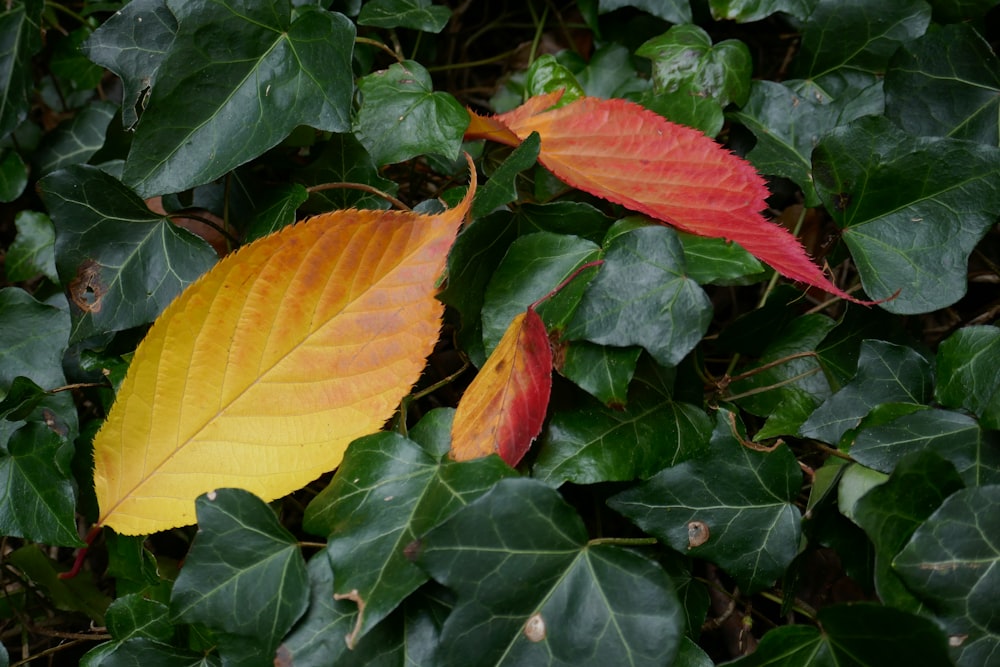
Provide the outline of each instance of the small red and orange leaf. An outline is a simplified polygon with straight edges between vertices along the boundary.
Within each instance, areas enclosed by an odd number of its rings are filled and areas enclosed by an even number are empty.
[[[834,285],[810,258],[798,240],[790,232],[760,215],[770,191],[752,166],[697,130],[670,122],[655,113],[627,100],[586,97],[560,108],[550,108],[559,98],[559,92],[529,99],[523,106],[490,119],[479,119],[471,125],[466,138],[486,138],[511,143],[496,126],[505,128],[522,140],[536,130],[541,138],[539,161],[556,176],[573,187],[653,217],[689,233],[735,241],[783,275],[852,301],[859,301]]]
[[[451,457],[456,460],[467,460],[498,453],[505,462],[514,467],[519,462],[541,430],[547,410],[551,388],[552,355],[544,323],[535,311],[530,309],[514,318],[501,340],[462,397],[455,414],[452,429]]]
[[[448,252],[471,203],[475,188],[475,173],[462,204],[435,217],[397,211],[340,211],[315,217],[250,244],[228,256],[184,292],[162,313],[138,348],[106,422],[94,440],[94,482],[100,510],[98,522],[124,534],[145,534],[195,522],[195,498],[218,487],[241,487],[268,501],[290,493],[337,466],[349,442],[381,428],[418,378],[439,335],[443,306],[435,297]]]

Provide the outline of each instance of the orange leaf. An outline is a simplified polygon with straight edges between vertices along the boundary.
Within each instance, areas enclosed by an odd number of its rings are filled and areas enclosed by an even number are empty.
[[[452,428],[451,458],[458,460],[467,460],[497,453],[511,466],[515,466],[524,455],[541,429],[547,409],[551,387],[552,355],[544,323],[535,311],[530,308],[525,312],[515,316],[499,343],[465,392],[456,410]]]
[[[433,217],[404,212],[342,211],[317,216],[246,246],[223,260],[169,305],[140,344],[106,422],[94,440],[96,492],[100,508],[99,522],[124,534],[145,534],[195,522],[195,497],[219,487],[243,487],[268,501],[296,490],[338,465],[349,442],[381,428],[418,378],[439,335],[442,306],[435,298],[436,282],[444,270],[446,256],[475,193],[475,170],[469,190],[460,206]]]
[[[556,176],[573,187],[641,212],[689,233],[735,241],[783,275],[855,302],[870,304],[856,299],[835,286],[809,257],[799,241],[783,227],[767,220],[760,213],[769,194],[764,182],[749,163],[726,150],[699,131],[670,122],[635,103],[620,99],[583,98],[558,109],[549,109],[559,98],[562,91],[532,98],[519,108],[489,119],[470,114],[474,118],[465,138],[485,138],[511,143],[503,131],[504,127],[521,141],[536,130],[541,138],[539,161]]]

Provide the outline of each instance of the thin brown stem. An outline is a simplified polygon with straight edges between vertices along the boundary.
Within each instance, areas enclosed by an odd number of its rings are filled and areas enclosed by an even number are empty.
[[[306,189],[308,193],[314,193],[336,189],[350,189],[363,191],[380,197],[388,201],[397,208],[408,212],[412,210],[410,207],[391,195],[379,189],[369,185],[360,183],[343,182],[337,183],[328,183],[312,186]]]
[[[384,51],[394,58],[397,62],[402,63],[404,58],[386,45],[378,40],[362,37],[355,37],[355,43],[364,44],[378,48]]]

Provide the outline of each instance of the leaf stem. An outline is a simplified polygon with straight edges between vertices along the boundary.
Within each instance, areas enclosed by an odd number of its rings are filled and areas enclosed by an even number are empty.
[[[727,397],[727,401],[733,401],[775,389],[793,383],[810,376],[820,371],[820,367],[817,367],[805,372],[778,382],[774,384],[763,387],[758,387],[745,392]]]
[[[210,227],[226,238],[230,244],[230,248],[240,245],[239,239],[229,233],[226,229],[210,219],[197,214],[183,211],[178,211],[173,213],[167,214],[167,218],[171,220],[178,219],[191,219],[206,225]]]
[[[540,18],[536,15],[533,4],[529,3],[528,7],[536,26],[536,28],[529,53],[528,61],[529,67],[535,60],[539,44],[543,33],[549,10],[548,3],[545,7]]]
[[[391,195],[377,188],[366,184],[349,182],[340,182],[338,183],[329,183],[312,186],[306,189],[308,193],[315,193],[335,189],[351,189],[363,191],[380,197],[391,203],[395,207],[408,212],[412,210],[410,207]]]
[[[575,270],[556,287],[548,293],[530,304],[529,309],[534,310],[543,302],[554,296],[565,287],[568,283],[574,279],[583,271],[589,268],[602,265],[604,262],[603,258],[583,264]]]
[[[757,374],[788,362],[796,359],[810,357],[818,357],[815,351],[804,351],[806,352],[795,353],[767,363],[740,374],[735,375],[728,378],[730,382],[733,382],[745,379]]]
[[[380,41],[364,37],[356,37],[355,40],[356,43],[364,44],[378,48],[386,52],[395,59],[398,63],[402,63],[404,60],[401,55],[396,52]]]

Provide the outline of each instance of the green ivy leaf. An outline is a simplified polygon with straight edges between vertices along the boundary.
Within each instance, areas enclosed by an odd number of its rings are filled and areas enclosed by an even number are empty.
[[[12,150],[0,149],[0,202],[6,203],[14,201],[22,194],[27,184],[29,171],[28,167],[23,161],[18,153]]]
[[[713,424],[702,410],[692,405],[675,401],[636,378],[627,407],[608,407],[586,403],[572,410],[553,412],[541,437],[538,456],[532,469],[533,476],[553,486],[559,486],[568,481],[577,484],[591,484],[607,481],[628,481],[647,478],[664,468],[695,457],[706,451]]]
[[[251,493],[238,489],[221,489],[201,496],[195,501],[199,530],[172,591],[170,606],[172,618],[189,623],[200,623],[228,634],[240,636],[242,641],[257,645],[265,655],[273,653],[283,636],[305,610],[308,603],[308,588],[306,568],[295,538],[281,524],[271,508]]]
[[[900,131],[885,118],[863,118],[828,134],[814,152],[814,173],[818,192],[829,212],[843,230],[843,236],[856,263],[867,295],[875,299],[889,298],[899,290],[899,296],[881,305],[887,310],[899,314],[928,312],[951,305],[965,294],[968,255],[995,222],[1000,206],[1000,149],[951,139],[915,138]]]
[[[824,402],[801,427],[800,435],[836,445],[847,431],[858,426],[863,418],[877,405],[894,402],[918,405],[926,404],[931,398],[933,385],[932,370],[927,360],[910,348],[875,340],[867,340],[862,343],[857,372],[854,379]]]
[[[243,236],[243,243],[246,244],[263,237],[295,222],[298,208],[308,200],[309,194],[303,185],[295,183],[280,185],[266,192],[259,198],[258,207]]]
[[[816,207],[820,202],[813,183],[812,151],[826,134],[838,126],[865,115],[881,114],[883,109],[882,85],[873,85],[854,95],[843,96],[835,100],[821,99],[797,92],[787,84],[763,80],[753,82],[748,102],[738,111],[732,112],[730,116],[745,126],[756,136],[757,142],[746,156],[761,173],[785,177],[793,181],[803,190],[806,206]]]
[[[525,96],[530,97],[551,93],[562,90],[563,94],[555,107],[561,107],[585,97],[585,92],[571,70],[562,64],[552,54],[543,54],[534,61],[527,71],[525,83]]]
[[[167,642],[174,636],[174,627],[170,622],[168,606],[137,594],[120,596],[106,610],[106,623],[109,631],[116,640],[120,641],[133,637],[140,637]]]
[[[445,623],[435,664],[492,665],[561,665],[670,664],[678,650],[684,615],[669,578],[658,565],[630,551],[607,545],[588,545],[585,527],[576,512],[551,488],[530,479],[506,479],[427,534],[421,541],[419,563],[436,579],[453,590],[459,599]]]
[[[942,23],[954,23],[969,20],[977,20],[984,17],[990,9],[998,4],[997,0],[929,0],[929,4],[933,7],[935,21]]]
[[[578,236],[598,244],[602,243],[613,221],[600,211],[592,206],[582,202],[560,201],[544,204],[520,203],[514,213],[519,235],[526,235],[535,232],[548,232]]]
[[[41,274],[58,285],[59,280],[56,270],[54,253],[55,231],[51,219],[43,213],[26,210],[17,213],[14,222],[17,232],[14,240],[9,247],[4,260],[4,268],[7,278],[11,281],[25,281]]]
[[[39,182],[43,197],[56,226],[56,264],[62,283],[68,287],[72,303],[73,327],[71,341],[76,342],[98,333],[122,330],[151,322],[183,288],[210,268],[218,256],[205,241],[175,226],[165,217],[152,213],[138,197],[120,182],[95,167],[76,165],[49,175]]]
[[[34,588],[46,596],[50,604],[50,608],[80,613],[91,619],[97,625],[104,625],[104,614],[111,601],[97,586],[94,576],[83,575],[68,579],[59,578],[63,569],[54,562],[42,544],[28,544],[4,555],[5,566],[11,566],[19,570],[23,577],[32,583]]]
[[[996,146],[1000,141],[998,118],[1000,111],[1000,62],[987,43],[972,26],[965,24],[947,25],[903,45],[892,58],[885,80],[886,116],[911,134],[965,139]]]
[[[71,119],[61,124],[53,131],[45,135],[33,157],[33,162],[40,176],[71,165],[85,163],[104,145],[107,128],[115,113],[116,105],[110,102],[94,102],[83,108]]]
[[[632,55],[624,45],[613,42],[609,42],[598,47],[591,55],[589,61],[582,70],[575,72],[575,76],[586,95],[608,99],[624,97],[630,93],[647,90],[650,84],[648,80],[639,76],[632,61]]]
[[[75,497],[72,477],[69,469],[73,449],[71,443],[40,422],[31,422],[16,430],[5,444],[0,443],[0,527],[0,534],[28,539],[54,545],[79,547],[84,545],[77,533],[75,518]]]
[[[789,14],[803,22],[812,11],[818,0],[709,0],[709,6],[713,17],[717,20],[728,20],[740,23],[746,23],[762,20],[778,12]]]
[[[134,637],[121,642],[101,644],[86,654],[81,662],[81,667],[221,667],[222,663],[217,655],[207,655],[202,652],[176,647],[143,637]]]
[[[357,19],[358,24],[380,28],[405,28],[438,34],[447,24],[451,17],[451,10],[446,6],[432,5],[431,0],[371,0],[362,7]]]
[[[647,12],[652,15],[674,24],[686,24],[691,23],[692,17],[689,0],[598,0],[598,12],[602,14],[610,12],[623,7],[633,7]]]
[[[43,7],[43,0],[24,0],[14,3],[5,3],[0,13],[0,63],[0,137],[4,137],[24,119],[29,109],[34,84],[30,60],[42,47],[41,15]]]
[[[960,490],[949,497],[914,533],[909,542],[895,558],[893,567],[910,590],[932,607],[950,635],[959,666],[986,665],[1000,649],[1000,622],[996,613],[996,593],[1000,588],[1000,553],[996,545],[996,536],[1000,534],[1000,486],[993,485]]]
[[[540,138],[537,132],[532,132],[518,147],[514,149],[504,162],[491,173],[487,182],[480,187],[475,196],[472,207],[471,218],[477,219],[517,199],[519,195],[516,185],[518,175],[535,164],[540,147]]]
[[[922,667],[947,667],[952,664],[948,656],[946,639],[939,627],[930,620],[895,609],[871,603],[830,605],[821,609],[817,618],[820,627],[792,625],[777,628],[765,634],[754,653],[726,664],[730,667],[844,667],[884,667],[888,665],[918,664]]]
[[[875,547],[875,587],[881,601],[885,604],[909,612],[918,613],[925,611],[922,605],[905,586],[892,566],[892,560],[906,544],[914,532],[946,498],[963,487],[962,481],[952,465],[933,452],[924,450],[912,453],[899,462],[888,481],[872,489],[857,502],[854,509],[854,520],[865,530]]]
[[[27,377],[21,376],[15,376],[6,389],[6,394],[0,402],[0,418],[15,422],[27,420],[35,409],[47,396],[47,392]]]
[[[678,552],[713,561],[734,578],[743,591],[750,593],[770,586],[783,573],[797,553],[800,533],[800,514],[792,502],[799,492],[802,474],[794,455],[783,445],[768,452],[754,450],[738,441],[734,434],[736,415],[721,409],[717,414],[710,451],[702,457],[664,469],[649,479],[609,499],[608,505]]]
[[[740,284],[764,277],[765,268],[757,259],[738,244],[728,242],[723,239],[698,236],[678,231],[678,237],[682,244],[688,277],[701,284]]]
[[[921,36],[926,30],[931,18],[930,7],[922,0],[901,0],[890,5],[873,5],[865,0],[820,0],[804,25],[802,31],[802,41],[796,69],[802,76],[815,79],[842,69],[877,74],[885,72],[888,60],[902,42]]]
[[[166,0],[133,0],[116,12],[101,25],[81,46],[81,51],[94,62],[110,70],[120,77],[123,85],[122,104],[122,118],[125,129],[132,129],[138,121],[138,107],[145,107],[144,97],[155,83],[159,67],[174,40],[177,30],[176,18],[167,7]]]
[[[967,486],[1000,483],[1000,442],[995,433],[983,430],[976,420],[962,413],[928,409],[901,416],[886,424],[860,429],[850,450],[851,457],[864,465],[883,472],[892,472],[899,461],[907,454],[914,451],[932,451],[953,464]]]
[[[395,433],[384,432],[356,440],[349,447],[334,480],[307,506],[304,527],[314,534],[329,535],[327,551],[336,576],[336,593],[356,595],[361,616],[356,631],[349,636],[350,646],[374,627],[427,579],[426,575],[411,562],[407,555],[408,546],[422,534],[480,495],[499,480],[515,473],[497,457],[459,463],[440,463],[416,443]],[[362,551],[367,555],[361,559],[356,556]]]
[[[419,155],[432,154],[454,159],[458,156],[463,136],[469,122],[468,113],[453,96],[444,92],[434,92],[430,75],[424,67],[415,61],[405,61],[360,78],[358,84],[363,97],[354,130],[355,134],[371,155],[377,166],[404,161]]]
[[[600,248],[595,244],[579,237],[547,232],[540,232],[519,237],[513,242],[493,275],[485,292],[482,311],[483,339],[486,351],[490,352],[496,346],[514,317],[534,302],[547,294],[575,272],[577,268],[599,257]],[[555,323],[555,315],[562,315],[581,299],[571,288],[585,286],[587,275],[581,275],[555,296],[539,306],[538,312],[550,330]]]
[[[979,416],[982,427],[989,429],[1000,429],[1000,377],[997,373],[996,359],[1000,358],[1000,329],[994,326],[970,326],[957,331],[941,343],[936,360],[936,371],[938,382],[935,391],[935,398],[946,407],[966,409]]]
[[[628,387],[632,379],[639,356],[642,350],[638,347],[620,348],[593,344],[585,341],[576,341],[564,345],[562,356],[556,355],[555,370],[609,407],[620,408],[626,404]]]
[[[749,97],[752,68],[750,52],[746,44],[738,40],[726,40],[713,46],[711,37],[704,29],[692,24],[672,26],[667,32],[644,43],[635,51],[636,55],[650,59],[653,67],[652,74],[654,90],[657,94],[675,94],[683,88],[699,96],[711,98],[723,107],[732,102],[741,107]]]
[[[481,218],[475,219],[460,232],[448,256],[448,281],[438,297],[442,302],[454,308],[459,314],[461,325],[457,335],[457,342],[477,367],[485,363],[486,355],[483,339],[483,326],[481,317],[487,286],[517,233],[515,224],[510,213],[502,210]]]
[[[277,0],[232,6],[225,1],[168,2],[179,28],[168,52],[160,64],[148,106],[140,119],[124,171],[124,181],[144,197],[181,191],[213,180],[276,145],[299,124],[335,132],[348,130],[353,86],[351,63],[355,33],[354,25],[341,15],[310,7],[297,7],[294,18],[288,3]]]
[[[586,340],[600,344],[620,346],[641,345],[663,366],[676,365],[698,344],[707,329],[713,313],[711,302],[696,282],[687,277],[682,247],[673,229],[659,225],[634,226],[627,219],[610,230],[603,263],[596,277],[589,285],[565,333],[567,340]]]

